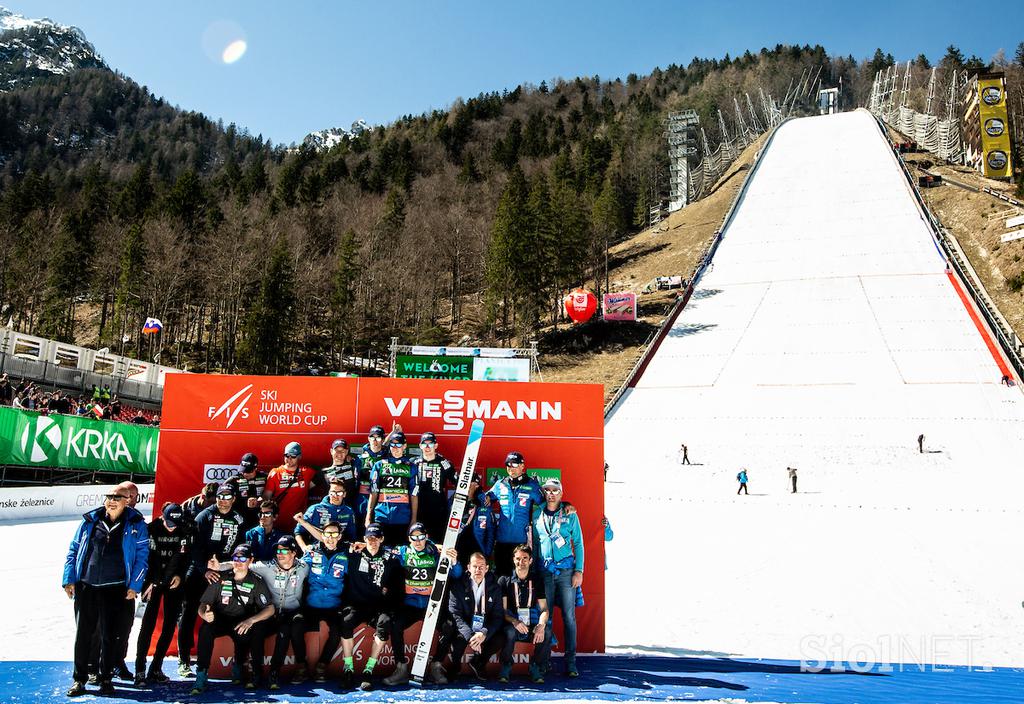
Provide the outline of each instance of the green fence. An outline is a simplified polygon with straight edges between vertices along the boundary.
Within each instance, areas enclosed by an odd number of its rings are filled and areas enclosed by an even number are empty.
[[[103,421],[74,416],[56,415],[43,415],[36,412],[4,407],[0,409],[0,464],[31,467],[56,467],[107,472],[115,472],[154,475],[159,437],[159,428],[111,421]]]

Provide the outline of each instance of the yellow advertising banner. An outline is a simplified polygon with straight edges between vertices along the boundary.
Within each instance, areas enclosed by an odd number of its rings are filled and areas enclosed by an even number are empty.
[[[1011,178],[1011,161],[1010,154],[1011,144],[1008,130],[1005,83],[1003,77],[978,79],[979,103],[979,117],[981,124],[981,139],[983,159],[983,174],[990,178]]]

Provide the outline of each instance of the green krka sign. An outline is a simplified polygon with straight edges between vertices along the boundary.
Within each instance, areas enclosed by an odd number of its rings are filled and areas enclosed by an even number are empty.
[[[395,377],[402,378],[451,379],[467,380],[473,377],[473,357],[441,356],[424,356],[398,355],[396,359],[397,372]]]
[[[55,414],[49,415],[5,407],[0,409],[0,463],[8,465],[58,467],[124,473],[155,474],[159,429],[154,427]]]

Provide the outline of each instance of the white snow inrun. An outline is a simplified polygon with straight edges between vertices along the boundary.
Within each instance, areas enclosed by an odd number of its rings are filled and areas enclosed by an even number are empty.
[[[610,468],[606,502],[616,538],[609,545],[607,641],[611,648],[723,653],[750,657],[987,665],[1024,665],[1024,567],[1019,556],[1022,522],[1018,484],[1024,448],[1024,398],[1018,389],[1001,386],[999,369],[945,273],[945,266],[893,156],[868,112],[793,120],[779,129],[752,180],[709,270],[635,389],[631,390],[606,425],[606,452]],[[736,496],[739,467],[748,467],[750,496]],[[799,494],[789,494],[786,466],[799,468]],[[684,441],[695,466],[679,466],[676,451]],[[916,437],[925,434],[925,454],[918,453]]]

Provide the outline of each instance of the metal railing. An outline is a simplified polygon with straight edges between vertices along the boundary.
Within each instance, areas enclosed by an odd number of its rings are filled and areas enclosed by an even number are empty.
[[[712,239],[702,253],[688,281],[688,285],[680,295],[659,328],[646,343],[643,351],[631,368],[625,380],[605,406],[604,414],[605,420],[611,415],[627,389],[634,387],[681,312],[685,307],[701,277],[708,268],[729,224],[733,218],[740,202],[779,128],[794,118],[786,117],[772,127],[764,144],[755,156],[754,161],[733,198],[720,226],[714,233]]]
[[[1024,349],[1020,339],[998,309],[985,289],[983,283],[956,239],[941,223],[934,215],[925,201],[919,189],[911,171],[901,154],[894,149],[892,154],[899,165],[924,219],[928,225],[936,242],[946,258],[947,263],[971,297],[993,335],[1019,378],[1024,378]],[[889,143],[883,122],[875,115],[876,124],[883,138]]]

